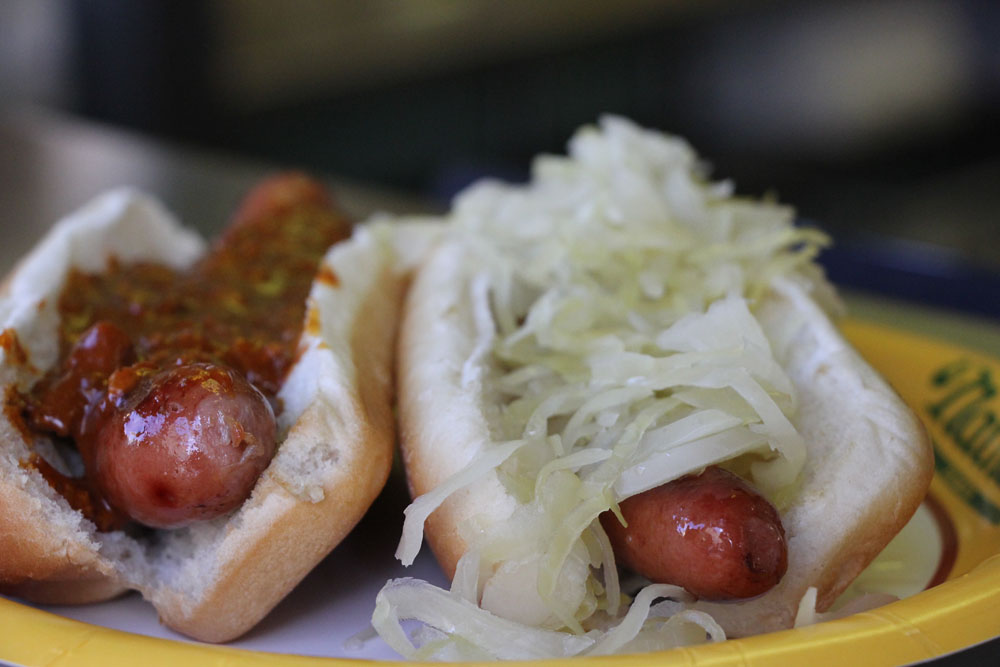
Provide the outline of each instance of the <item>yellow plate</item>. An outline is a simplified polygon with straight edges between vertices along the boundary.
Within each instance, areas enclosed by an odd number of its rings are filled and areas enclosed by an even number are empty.
[[[938,535],[926,543],[934,544],[937,584],[918,594],[880,608],[833,621],[777,633],[654,654],[598,659],[604,667],[690,665],[759,667],[794,664],[845,664],[862,667],[903,664],[945,654],[1000,635],[1000,391],[1000,360],[964,348],[877,325],[848,320],[843,327],[847,336],[920,415],[934,439],[937,459],[929,506],[939,522]],[[112,664],[175,665],[334,665],[371,664],[364,660],[320,658],[257,652],[135,635],[77,621],[0,598],[0,659],[28,666],[62,664],[102,667]]]

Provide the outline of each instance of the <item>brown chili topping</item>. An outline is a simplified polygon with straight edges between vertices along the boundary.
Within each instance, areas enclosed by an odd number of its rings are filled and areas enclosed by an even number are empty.
[[[217,240],[209,253],[189,270],[179,272],[165,266],[148,263],[126,265],[112,259],[104,273],[92,274],[71,270],[59,300],[61,358],[54,368],[22,399],[27,422],[37,431],[72,440],[85,458],[103,405],[128,392],[137,382],[169,366],[200,362],[224,364],[241,373],[277,407],[275,396],[294,360],[305,317],[307,297],[326,248],[349,235],[350,225],[331,204],[321,187],[302,176],[292,174],[265,183],[247,197],[230,226]],[[36,456],[24,465],[38,469],[74,506],[106,530],[119,524],[105,515],[105,506],[86,479],[68,479]],[[0,344],[11,351],[19,349],[16,338],[0,334]]]

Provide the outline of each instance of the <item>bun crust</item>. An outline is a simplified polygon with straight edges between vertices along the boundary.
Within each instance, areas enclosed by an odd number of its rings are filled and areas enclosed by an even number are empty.
[[[42,603],[80,603],[107,599],[129,589],[138,590],[153,603],[165,625],[199,640],[218,642],[235,639],[263,618],[357,523],[382,488],[390,471],[394,439],[392,368],[393,342],[406,276],[387,227],[358,228],[352,238],[331,248],[323,262],[340,280],[336,287],[317,280],[311,290],[299,357],[278,395],[284,407],[279,417],[279,433],[285,433],[276,455],[241,508],[228,516],[173,531],[155,531],[153,538],[133,538],[120,532],[100,533],[24,462],[35,449],[60,460],[49,442],[28,442],[11,409],[0,416],[0,591]],[[0,384],[6,396],[28,387],[55,362],[56,300],[70,266],[99,271],[113,254],[121,261],[150,260],[184,268],[204,252],[204,242],[178,224],[157,202],[131,191],[117,191],[101,197],[57,225],[6,281],[0,308],[0,322],[22,348],[28,363],[20,363],[14,349],[0,349]]]
[[[801,598],[810,586],[818,588],[818,609],[824,611],[908,520],[922,501],[933,472],[933,451],[921,423],[886,383],[843,338],[803,284],[779,278],[756,312],[777,359],[794,382],[801,402],[794,423],[805,438],[808,456],[800,487],[782,517],[788,543],[788,571],[776,588],[752,600],[733,603],[698,603],[697,608],[709,612],[730,636],[742,636],[791,627]],[[457,241],[441,246],[418,273],[405,304],[399,351],[399,378],[401,445],[411,491],[416,496],[427,492],[464,467],[490,440],[490,416],[498,410],[490,388],[489,354],[479,354],[471,294],[475,269],[462,260],[468,255]],[[488,522],[501,522],[512,512],[515,500],[505,492],[494,471],[479,483],[452,496],[427,519],[424,535],[449,578],[466,547],[458,526],[471,515],[489,516]]]
[[[449,243],[438,248],[416,275],[405,302],[398,349],[398,373],[400,448],[412,497],[429,492],[471,462],[490,441],[489,410],[488,368],[481,366],[472,375],[466,372],[467,359],[485,365],[489,359],[475,354],[476,335],[471,294],[471,269],[462,261],[466,255],[459,244]],[[457,530],[462,521],[484,511],[500,522],[514,510],[514,500],[505,491],[493,472],[476,485],[456,492],[428,517],[423,534],[449,579],[467,546]]]

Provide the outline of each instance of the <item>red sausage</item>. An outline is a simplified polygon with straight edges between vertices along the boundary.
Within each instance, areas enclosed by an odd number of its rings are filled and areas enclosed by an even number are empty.
[[[268,400],[239,374],[224,366],[195,362],[166,370],[137,383],[118,405],[105,411],[94,444],[92,475],[110,503],[139,522],[155,528],[174,528],[221,515],[239,506],[248,497],[262,471],[266,468],[276,448],[276,421]],[[118,372],[109,379],[109,402],[114,400]]]
[[[273,219],[295,208],[308,204],[324,208],[332,207],[330,196],[322,184],[306,175],[298,172],[288,172],[271,177],[255,186],[243,199],[227,233],[233,229],[245,225],[250,225],[262,220]]]
[[[616,557],[620,563],[655,582],[680,585],[698,598],[710,600],[742,599],[762,594],[777,584],[787,569],[787,548],[781,519],[774,507],[738,476],[718,467],[710,467],[700,475],[684,477],[624,500],[619,507],[629,526],[624,528],[611,512],[603,513],[601,522],[611,541]]]

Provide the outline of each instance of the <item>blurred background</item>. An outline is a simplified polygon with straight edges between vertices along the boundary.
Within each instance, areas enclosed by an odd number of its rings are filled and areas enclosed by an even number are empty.
[[[825,258],[834,279],[846,284],[1000,317],[1000,138],[1000,3],[984,0],[759,1],[417,0],[205,0],[3,0],[0,4],[0,99],[5,106],[51,109],[170,143],[318,171],[405,192],[442,207],[461,186],[482,175],[524,180],[533,154],[561,150],[575,128],[611,111],[686,138],[713,163],[715,177],[734,179],[741,194],[774,194],[835,235],[839,243]]]

